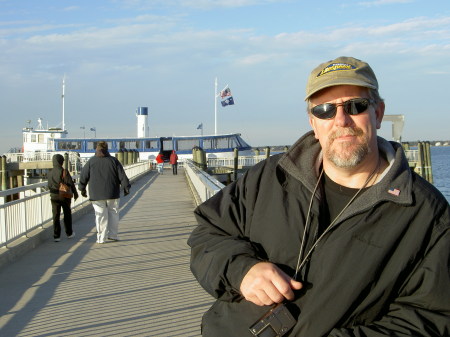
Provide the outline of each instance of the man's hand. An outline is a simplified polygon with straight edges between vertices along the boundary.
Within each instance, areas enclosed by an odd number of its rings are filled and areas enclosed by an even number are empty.
[[[86,190],[82,190],[84,191],[80,191],[80,194],[85,198],[87,198],[87,194]]]
[[[246,300],[250,301],[257,305],[270,305],[276,303],[280,303],[284,301],[284,299],[291,300],[295,299],[293,290],[298,290],[302,288],[302,283],[294,280],[286,274],[274,264],[269,262],[260,262],[253,266],[244,277],[239,290]]]
[[[129,188],[124,188],[124,196],[127,196],[130,192]]]

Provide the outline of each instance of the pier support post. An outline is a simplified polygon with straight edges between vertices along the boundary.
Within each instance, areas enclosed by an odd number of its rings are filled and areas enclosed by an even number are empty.
[[[270,156],[270,147],[266,147],[266,158],[269,158]]]
[[[2,156],[1,157],[0,163],[1,183],[1,189],[2,191],[7,190],[7,180],[6,161],[6,156],[4,155]]]
[[[117,158],[122,165],[124,166],[124,154],[122,149],[120,149],[117,153]]]
[[[417,143],[418,153],[418,163],[416,167],[416,172],[422,177],[424,177],[424,155],[423,146],[423,142],[419,142]]]
[[[428,142],[418,142],[417,146],[418,148],[418,165],[416,168],[416,172],[422,176],[420,177],[422,177],[431,183],[433,183],[431,158],[430,143]]]
[[[431,142],[427,141],[424,146],[425,150],[425,155],[424,153],[425,160],[425,164],[426,180],[431,183],[433,183],[432,171],[431,154],[430,143]]]
[[[238,159],[239,153],[238,148],[234,148],[234,164],[233,177],[233,181],[235,181],[237,180],[238,170]]]
[[[64,169],[68,171],[69,171],[69,155],[70,154],[66,153],[64,155]]]
[[[207,170],[207,166],[206,153],[203,149],[204,148],[199,148],[199,156],[201,168],[205,171]]]

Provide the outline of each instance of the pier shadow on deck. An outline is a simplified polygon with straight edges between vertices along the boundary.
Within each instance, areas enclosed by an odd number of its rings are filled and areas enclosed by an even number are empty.
[[[187,239],[195,224],[193,213],[195,205],[182,170],[174,177],[167,169],[163,176],[152,172],[133,184],[130,195],[121,199],[120,241],[97,245],[93,210],[81,216],[74,223],[75,239],[62,238],[57,244],[50,238],[31,252],[0,269],[0,336],[184,336],[200,336],[200,321],[202,315],[214,301],[198,284],[189,270],[190,250],[186,243]]]

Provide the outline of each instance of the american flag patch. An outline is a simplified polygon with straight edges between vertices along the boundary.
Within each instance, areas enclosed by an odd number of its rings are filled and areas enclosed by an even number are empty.
[[[400,192],[400,190],[396,188],[394,189],[389,189],[388,192],[389,193],[396,196],[399,196]]]

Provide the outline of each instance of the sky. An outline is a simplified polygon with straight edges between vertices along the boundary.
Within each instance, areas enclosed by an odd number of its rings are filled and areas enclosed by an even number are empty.
[[[149,137],[199,135],[197,126],[202,123],[204,134],[215,134],[215,122],[219,133],[240,133],[251,146],[290,145],[310,129],[304,99],[307,78],[312,69],[321,63],[341,56],[351,56],[368,62],[375,71],[386,106],[385,114],[404,114],[405,120],[402,141],[433,140],[450,140],[450,106],[448,98],[450,86],[450,0],[319,0],[82,0],[0,0],[0,154],[22,145],[22,127],[37,126],[37,119],[42,117],[44,126],[62,127],[62,81],[65,76],[64,122],[70,137],[94,137],[90,128],[95,128],[97,138],[137,137],[136,108],[148,107]],[[235,105],[221,107],[219,100],[215,118],[216,77],[219,91],[228,85],[234,98]],[[392,122],[385,122],[378,134],[391,140]]]

